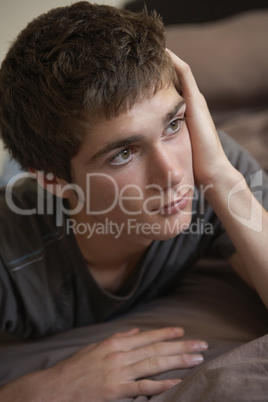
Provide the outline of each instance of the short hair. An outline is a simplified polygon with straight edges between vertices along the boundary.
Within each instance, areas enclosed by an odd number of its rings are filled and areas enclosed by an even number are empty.
[[[68,181],[72,180],[70,162],[79,150],[85,131],[90,128],[90,119],[101,118],[112,118],[129,109],[136,103],[153,95],[165,86],[173,83],[177,89],[179,85],[170,57],[165,51],[165,37],[163,25],[159,16],[154,12],[149,14],[146,9],[138,14],[108,6],[92,4],[82,0],[70,6],[55,8],[33,20],[19,35],[9,50],[0,70],[0,130],[5,146],[22,167],[50,172]]]

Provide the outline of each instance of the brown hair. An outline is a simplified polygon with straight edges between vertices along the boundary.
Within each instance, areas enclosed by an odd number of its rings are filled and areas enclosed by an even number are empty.
[[[156,13],[149,14],[146,10],[138,14],[108,6],[94,5],[84,1],[65,7],[56,8],[32,21],[20,34],[10,49],[2,65],[0,73],[0,132],[6,147],[14,158],[24,167],[51,172],[67,181],[71,181],[70,164],[71,158],[77,153],[82,141],[86,123],[90,124],[90,118],[102,117],[111,118],[128,109],[137,102],[154,94],[165,85],[172,82],[177,86],[176,77],[170,58],[165,51],[165,41],[163,25]]]

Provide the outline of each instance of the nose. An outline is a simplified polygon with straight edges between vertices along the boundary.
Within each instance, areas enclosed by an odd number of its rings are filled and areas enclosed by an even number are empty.
[[[159,186],[164,190],[167,188],[171,188],[177,186],[182,180],[184,173],[182,166],[180,164],[178,153],[174,147],[170,144],[162,144],[154,148],[151,155],[149,159],[149,166],[151,183],[155,184]]]

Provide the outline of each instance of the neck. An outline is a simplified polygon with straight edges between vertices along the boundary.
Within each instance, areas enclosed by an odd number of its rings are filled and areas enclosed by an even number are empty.
[[[88,215],[85,220],[80,216],[74,216],[77,223],[76,228],[78,228],[78,223],[87,222],[87,229],[86,233],[79,233],[74,226],[74,231],[77,242],[83,256],[92,275],[98,284],[106,290],[113,293],[117,291],[135,268],[149,246],[152,242],[152,240],[128,234],[121,231],[120,236],[118,230],[120,223],[116,229],[115,224],[107,219],[103,222],[98,222]]]
[[[76,235],[77,242],[90,272],[100,287],[111,293],[116,293],[121,287],[130,274],[131,274],[144,254],[148,246],[140,247],[136,247],[115,239],[104,236],[98,235],[88,239],[83,236]]]

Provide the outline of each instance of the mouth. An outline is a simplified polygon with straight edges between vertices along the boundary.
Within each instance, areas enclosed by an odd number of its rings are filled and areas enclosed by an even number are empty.
[[[190,189],[186,193],[184,193],[181,197],[174,201],[164,205],[164,206],[158,209],[158,213],[161,215],[172,215],[178,213],[178,212],[183,210],[188,206],[189,202]]]

